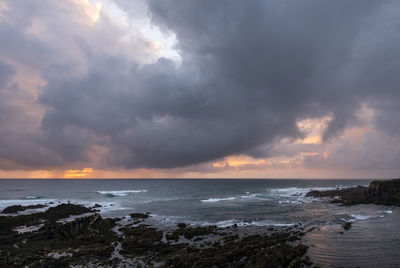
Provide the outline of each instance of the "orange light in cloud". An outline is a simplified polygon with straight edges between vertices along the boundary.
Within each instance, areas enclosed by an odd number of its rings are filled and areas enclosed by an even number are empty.
[[[313,118],[302,120],[297,122],[297,126],[299,130],[307,135],[304,139],[298,140],[297,143],[302,144],[322,144],[322,135],[324,131],[327,127],[329,123],[332,119],[331,115],[323,117],[314,119],[311,119]]]
[[[321,144],[322,142],[322,137],[320,136],[310,136],[312,137],[307,137],[304,139],[300,141],[299,142],[299,143],[304,144]]]
[[[100,3],[91,4],[89,1],[90,0],[75,0],[76,4],[80,6],[83,10],[85,14],[89,20],[89,23],[92,24],[96,23],[100,17],[101,12],[102,8],[102,4]]]
[[[86,178],[93,173],[93,169],[91,168],[85,168],[81,170],[67,170],[65,174],[64,173],[64,178]]]
[[[215,162],[213,163],[213,167],[219,168],[228,167],[233,167],[237,168],[245,166],[257,166],[265,164],[265,160],[263,159],[254,159],[249,157],[243,156],[232,156],[224,159],[224,161]]]

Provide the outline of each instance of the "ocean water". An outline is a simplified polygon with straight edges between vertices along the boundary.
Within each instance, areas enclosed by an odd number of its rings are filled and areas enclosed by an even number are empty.
[[[282,227],[293,226],[300,223],[306,226],[318,226],[317,230],[305,236],[304,242],[310,246],[308,254],[312,260],[324,267],[334,267],[338,266],[351,267],[358,266],[399,267],[400,263],[400,214],[398,208],[372,205],[342,206],[317,199],[305,197],[306,193],[312,189],[323,190],[360,185],[367,185],[370,180],[277,180],[270,179],[262,180],[246,179],[194,180],[165,179],[153,180],[145,179],[115,180],[0,180],[0,210],[12,204],[27,204],[69,202],[89,205],[100,204],[102,217],[121,217],[133,212],[150,212],[152,216],[149,222],[162,228],[174,227],[179,221],[195,225],[203,225],[214,224],[221,227],[236,224],[245,228],[278,226]],[[346,221],[353,221],[353,228],[340,235],[341,225]]]

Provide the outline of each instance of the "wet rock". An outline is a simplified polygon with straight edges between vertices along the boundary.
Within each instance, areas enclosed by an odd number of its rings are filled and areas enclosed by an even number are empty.
[[[292,241],[300,240],[299,237],[298,237],[295,235],[291,236],[288,238],[288,242],[289,241],[293,242]]]
[[[7,236],[11,233],[17,233],[13,229],[19,226],[30,226],[37,225],[51,221],[56,221],[61,219],[70,217],[72,215],[79,215],[90,212],[94,212],[94,210],[85,207],[80,205],[70,204],[61,204],[57,206],[50,208],[44,212],[39,212],[31,214],[24,215],[10,216],[4,216],[0,217],[0,241],[3,236]]]
[[[147,213],[146,214],[142,213],[134,213],[130,214],[131,218],[136,219],[145,219],[149,218],[150,215]]]
[[[176,237],[183,236],[187,239],[191,239],[197,236],[202,236],[212,234],[214,233],[217,227],[215,226],[202,226],[198,227],[191,227],[181,228],[174,231],[173,232],[170,237],[172,237],[176,239]]]
[[[178,222],[177,227],[182,229],[187,227],[186,223],[179,223]]]
[[[87,213],[95,212],[93,209],[85,207],[85,206],[68,203],[69,204],[61,204],[55,207],[51,207],[41,215],[36,215],[43,218],[44,219],[53,220],[57,220],[70,217],[71,216],[75,215],[79,215]]]
[[[291,235],[279,237],[275,237],[255,235],[246,237],[242,239],[229,241],[229,239],[223,244],[216,242],[209,247],[205,248],[190,248],[190,250],[180,251],[178,249],[176,254],[171,255],[166,258],[164,267],[300,267],[304,264],[309,262],[309,259],[304,257],[308,247],[301,244],[296,246],[292,246],[286,243],[286,237]]]
[[[174,232],[170,233],[167,233],[166,235],[166,239],[172,241],[176,241],[176,243],[179,239],[179,235],[178,232]]]
[[[42,204],[38,204],[36,205],[27,205],[29,206],[16,205],[10,206],[5,208],[1,213],[4,214],[18,213],[20,211],[24,211],[28,209],[32,209],[43,208],[47,206]]]
[[[157,245],[162,245],[161,241],[163,236],[163,232],[153,227],[143,224],[136,227],[126,228],[121,229],[125,236],[125,238],[122,243],[122,249],[121,253],[134,254],[143,254],[147,252],[153,251],[158,249]]]
[[[71,222],[63,223],[51,220],[44,223],[38,231],[16,235],[14,234],[7,236],[3,235],[0,240],[0,251],[5,254],[0,254],[0,267],[68,267],[74,264],[86,264],[93,260],[104,261],[110,258],[114,248],[112,244],[116,239],[115,233],[111,230],[116,224],[114,220],[110,219],[102,219],[99,214],[95,214],[86,217],[78,218]],[[71,207],[62,207],[68,209],[63,216],[70,213],[74,213]],[[53,210],[49,215],[59,217],[60,213]],[[16,216],[15,218],[22,216]]]
[[[347,222],[343,224],[343,228],[344,230],[348,230],[352,227],[352,223],[351,222]]]

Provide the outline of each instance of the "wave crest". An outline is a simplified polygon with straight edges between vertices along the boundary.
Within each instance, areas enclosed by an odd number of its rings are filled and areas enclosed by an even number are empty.
[[[211,198],[203,200],[201,200],[201,202],[210,203],[224,201],[233,200],[236,198],[234,197],[229,197],[225,198]]]
[[[149,191],[147,190],[121,190],[119,191],[97,191],[97,193],[105,195],[112,197],[115,197],[126,196],[131,193],[141,193]]]

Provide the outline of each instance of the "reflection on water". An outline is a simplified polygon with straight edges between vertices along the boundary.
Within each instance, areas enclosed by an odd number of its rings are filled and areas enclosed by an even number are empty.
[[[310,246],[308,254],[315,264],[319,264],[322,267],[400,267],[400,234],[399,230],[400,216],[399,209],[394,209],[392,213],[385,212],[390,215],[383,217],[374,217],[364,220],[356,220],[349,231],[345,231],[340,225],[326,225],[317,230],[307,234],[304,238],[304,243]]]

